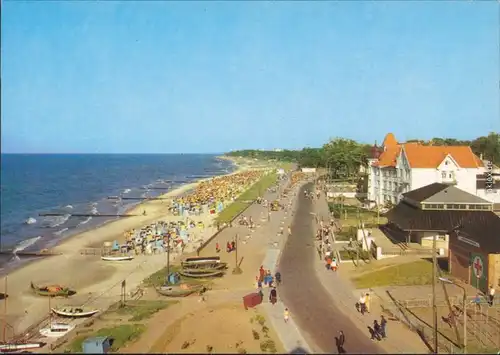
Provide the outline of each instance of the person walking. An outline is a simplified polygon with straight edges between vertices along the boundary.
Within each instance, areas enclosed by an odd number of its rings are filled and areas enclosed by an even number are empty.
[[[373,329],[372,340],[375,339],[379,341],[381,340],[380,333],[381,335],[381,329],[380,325],[377,320],[374,320],[373,325]]]
[[[360,297],[359,302],[359,311],[363,316],[366,311],[366,297],[363,293]]]
[[[365,305],[367,314],[368,313],[370,313],[370,301],[371,301],[369,293],[366,293],[365,300]]]
[[[345,336],[343,332],[344,331],[339,331],[338,341],[337,344],[338,352],[341,353],[345,353],[344,347],[345,341]]]
[[[272,305],[276,304],[277,300],[277,292],[275,287],[273,288],[272,289],[270,293],[269,299],[272,304]]]
[[[481,294],[477,293],[472,302],[473,303],[475,304],[476,310],[480,312],[481,310],[481,300],[480,295]]]
[[[289,317],[290,317],[290,313],[288,309],[289,308],[285,308],[284,313],[284,322],[287,323],[288,323]]]
[[[220,246],[218,240],[216,243],[215,250],[216,248],[216,253],[219,253],[220,251]]]
[[[282,277],[280,272],[278,270],[275,274],[275,279],[278,286],[280,285],[282,281]]]
[[[489,302],[488,302],[490,307],[493,306],[494,298],[496,290],[495,289],[492,284],[491,286],[490,284],[489,295]]]
[[[383,315],[381,316],[380,327],[380,334],[382,337],[383,338],[387,338],[387,321]]]

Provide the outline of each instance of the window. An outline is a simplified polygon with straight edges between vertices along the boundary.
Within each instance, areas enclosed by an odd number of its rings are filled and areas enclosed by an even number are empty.
[[[445,165],[448,165],[450,163],[447,161],[445,161]]]
[[[446,207],[446,209],[453,209],[453,206],[455,206],[451,204],[447,204]]]
[[[445,180],[447,173],[446,172],[442,172],[442,178],[444,178]]]

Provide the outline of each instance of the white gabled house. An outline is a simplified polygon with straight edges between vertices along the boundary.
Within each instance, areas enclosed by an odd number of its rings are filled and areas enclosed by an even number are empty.
[[[495,203],[500,203],[500,175],[495,175],[483,162],[480,158],[476,156],[468,146],[427,146],[417,143],[398,143],[393,134],[389,133],[385,138],[381,148],[374,146],[372,150],[372,159],[369,159],[368,176],[368,199],[380,205],[388,203],[396,204],[401,200],[402,194],[433,183],[444,183],[454,185],[460,189]]]

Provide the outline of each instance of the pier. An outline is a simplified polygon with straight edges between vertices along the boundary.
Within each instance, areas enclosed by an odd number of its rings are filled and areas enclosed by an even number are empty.
[[[41,217],[62,216],[68,215],[75,217],[129,217],[140,216],[136,214],[100,214],[80,213],[82,214],[77,213],[73,214],[69,213],[40,213],[37,215]]]

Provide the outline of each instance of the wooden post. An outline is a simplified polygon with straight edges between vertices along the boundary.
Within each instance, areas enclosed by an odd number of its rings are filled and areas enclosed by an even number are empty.
[[[433,315],[434,337],[434,353],[439,354],[438,343],[438,321],[437,310],[436,297],[436,293],[437,271],[436,273],[437,266],[436,243],[436,234],[433,237],[433,246],[432,250],[433,254],[432,261],[432,297]]]
[[[170,272],[170,234],[167,238],[167,279],[166,284],[168,285],[170,282],[169,278]]]
[[[3,330],[3,341],[5,344],[6,340],[6,336],[7,320],[7,297],[8,299],[7,290],[7,276],[6,274],[4,281],[5,281],[4,294],[4,311]]]
[[[124,307],[125,307],[126,297],[126,280],[123,280],[121,284],[121,306]]]

